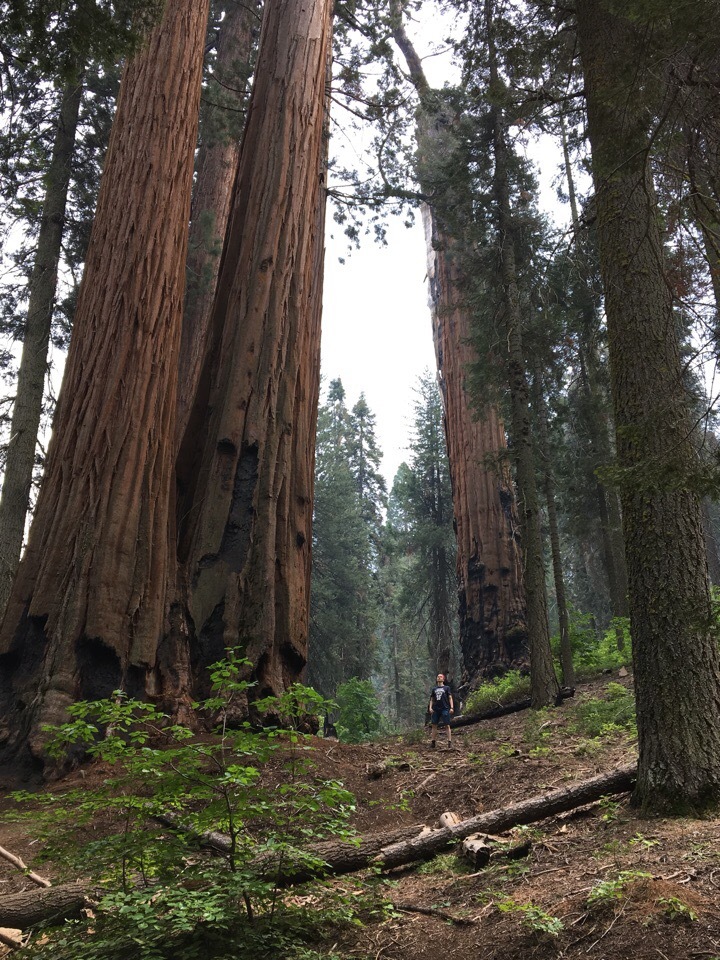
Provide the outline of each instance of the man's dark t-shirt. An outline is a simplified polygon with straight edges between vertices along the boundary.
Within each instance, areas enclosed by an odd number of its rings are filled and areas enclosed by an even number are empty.
[[[450,701],[451,691],[449,687],[444,685],[436,685],[432,690],[430,696],[432,703],[432,712],[439,714],[450,710]]]

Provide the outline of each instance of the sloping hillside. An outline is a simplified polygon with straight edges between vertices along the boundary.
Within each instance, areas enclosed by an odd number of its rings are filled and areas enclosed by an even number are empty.
[[[384,873],[367,871],[329,880],[326,887],[295,886],[276,895],[308,921],[297,957],[371,958],[375,960],[421,960],[446,956],[458,960],[514,960],[520,958],[673,959],[720,957],[720,911],[717,900],[720,877],[720,819],[639,820],[624,794],[512,830],[500,840],[526,853],[512,860],[497,852],[486,867],[477,869],[453,852]],[[455,730],[452,750],[429,748],[427,731],[359,746],[312,738],[308,782],[341,781],[357,798],[352,823],[361,835],[389,833],[404,825],[423,823],[435,828],[441,813],[452,811],[463,820],[595,775],[634,760],[635,742],[618,681],[629,686],[630,679],[605,677],[579,687],[575,698],[557,709],[534,714],[527,711]],[[0,823],[0,844],[34,866],[40,853],[31,821]],[[48,789],[56,792],[81,783],[89,788],[107,776],[108,769],[97,763],[83,768]],[[33,886],[19,871],[0,861],[1,896]],[[287,772],[277,756],[263,770],[264,785],[280,789]],[[61,861],[35,867],[50,877],[67,878]],[[291,956],[294,946],[268,946],[267,956]],[[234,939],[223,956],[245,956],[242,940]],[[7,814],[15,805],[5,799],[2,807]],[[345,922],[354,908],[355,922]]]

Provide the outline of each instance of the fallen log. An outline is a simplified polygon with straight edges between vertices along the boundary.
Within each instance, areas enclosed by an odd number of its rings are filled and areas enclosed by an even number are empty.
[[[300,852],[323,864],[319,869],[313,862],[298,864],[287,863],[279,869],[277,859],[263,858],[253,863],[259,873],[284,886],[302,882],[321,875],[341,875],[358,871],[372,865],[385,870],[417,861],[430,859],[457,842],[477,833],[499,834],[517,825],[532,823],[598,800],[603,796],[627,792],[635,785],[636,765],[632,764],[576,784],[465,820],[451,826],[433,830],[416,825],[400,828],[394,832],[362,838],[358,844],[344,842],[326,841]],[[93,894],[87,885],[75,883],[5,897],[0,905],[0,927],[24,929],[42,921],[77,916]],[[217,849],[223,835],[213,834],[213,846]],[[397,841],[398,835],[413,838]],[[183,829],[178,823],[172,823],[174,829]]]
[[[253,861],[252,865],[262,876],[271,879],[281,887],[303,882],[324,875],[342,875],[358,871],[367,867],[379,856],[388,845],[388,833],[361,838],[359,843],[355,844],[339,841],[324,841],[299,851],[304,861],[310,858],[316,862],[302,862],[294,863],[286,861],[279,865],[277,857],[264,857]],[[403,834],[403,838],[390,843],[398,843],[424,836],[434,832],[426,826],[417,824],[392,831],[393,835]]]
[[[457,717],[450,721],[450,727],[454,729],[507,715],[531,708],[531,701],[529,697],[518,701],[496,707],[478,714]],[[574,697],[575,688],[562,688],[555,701],[556,706],[566,699]]]
[[[425,824],[411,824],[377,835],[372,835],[362,838],[356,843],[333,840],[321,841],[299,851],[304,861],[319,861],[323,863],[347,863],[348,867],[340,872],[347,873],[362,869],[388,845],[417,837],[430,830]],[[309,862],[294,864],[285,855],[278,874],[278,856],[265,855],[254,860],[251,865],[259,874],[273,879],[283,886],[302,882],[317,876],[325,871],[314,866]],[[169,815],[158,815],[153,818],[163,825],[192,838],[200,846],[210,848],[224,855],[232,850],[232,839],[227,835],[216,831],[198,832]]]
[[[374,864],[386,870],[418,860],[431,859],[454,843],[476,833],[498,834],[518,825],[532,823],[571,809],[599,800],[602,796],[626,792],[634,785],[637,769],[634,763],[571,786],[554,790],[540,797],[536,797],[465,820],[459,824],[432,831],[409,841],[394,844],[384,849],[381,855],[374,860]]]
[[[0,903],[0,927],[24,930],[41,922],[68,919],[78,916],[83,908],[87,905],[90,894],[89,887],[85,884],[78,882],[27,891],[3,897]]]

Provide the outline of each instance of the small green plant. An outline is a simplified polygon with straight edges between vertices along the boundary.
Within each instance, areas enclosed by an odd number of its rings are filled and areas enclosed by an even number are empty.
[[[664,915],[668,920],[677,921],[693,922],[698,920],[698,914],[679,898],[672,896],[670,897],[659,898],[658,904],[661,908]]]
[[[576,705],[573,710],[574,716],[571,728],[589,738],[602,738],[626,732],[636,733],[635,708],[634,695],[621,684],[612,682],[607,685],[604,699],[592,699]]]
[[[532,712],[525,722],[524,741],[530,747],[529,754],[539,756],[550,752],[549,744],[553,737],[552,721],[549,717],[549,710],[545,709]]]
[[[598,803],[601,810],[601,819],[607,823],[613,822],[617,820],[621,806],[620,802],[615,797],[606,795],[601,797]]]
[[[591,890],[587,898],[588,905],[592,907],[604,906],[625,898],[628,889],[634,882],[644,879],[651,879],[652,875],[646,872],[638,871],[622,871],[616,877],[607,879],[595,885]]]
[[[659,840],[647,838],[639,833],[635,835],[628,841],[630,846],[638,846],[647,850],[659,845]]]
[[[508,671],[505,675],[482,685],[469,695],[464,711],[468,715],[477,715],[498,707],[526,698],[530,693],[530,681],[529,677],[522,676],[519,671]]]
[[[462,874],[471,872],[472,868],[466,861],[462,860],[453,853],[448,853],[439,855],[419,866],[416,872],[422,875],[447,874]]]
[[[512,913],[519,915],[524,926],[535,932],[556,936],[563,930],[564,926],[560,918],[550,915],[532,902],[520,904],[510,898],[505,898],[497,902],[497,907],[501,912]]]
[[[487,727],[477,728],[472,732],[472,740],[479,742],[495,742],[498,738],[498,732],[490,726]]]
[[[577,756],[594,756],[601,752],[603,748],[602,741],[598,738],[592,738],[590,739],[583,739],[579,741],[573,749],[573,753]]]
[[[329,837],[353,838],[348,823],[355,801],[339,782],[310,778],[309,736],[299,731],[308,716],[320,713],[325,705],[317,693],[297,683],[281,696],[254,703],[275,723],[258,732],[237,721],[237,707],[248,695],[248,663],[233,652],[211,669],[212,693],[196,709],[215,720],[216,732],[211,738],[172,722],[153,705],[132,700],[119,691],[109,700],[78,703],[69,708],[70,721],[55,730],[48,749],[58,758],[79,750],[112,766],[112,775],[99,786],[53,796],[51,805],[33,805],[27,815],[43,826],[48,854],[73,877],[82,876],[103,892],[92,919],[49,929],[23,955],[56,960],[111,960],[132,956],[141,960],[195,960],[227,957],[230,942],[235,955],[280,955],[295,958],[310,929],[322,917],[350,916],[352,910],[318,886],[314,892],[325,899],[323,910],[306,915],[281,894],[281,880],[288,874],[322,872],[322,860],[308,851],[314,842]],[[262,768],[270,761],[283,772],[279,785],[263,785]],[[203,851],[210,836],[214,837],[212,855]],[[27,795],[16,795],[20,805],[30,806]]]
[[[499,744],[497,748],[493,751],[491,755],[494,760],[502,760],[517,756],[520,752],[510,743],[503,743],[505,742]]]
[[[376,693],[370,681],[351,678],[337,688],[336,694],[339,716],[336,727],[340,741],[356,743],[371,739],[380,732],[381,720]]]

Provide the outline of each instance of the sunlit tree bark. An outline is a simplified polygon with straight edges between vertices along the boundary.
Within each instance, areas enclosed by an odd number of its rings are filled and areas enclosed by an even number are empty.
[[[166,580],[173,554],[168,535],[171,507],[175,396],[194,147],[196,138],[207,2],[178,0],[167,5],[163,20],[125,70],[107,158],[44,480],[26,551],[11,594],[0,637],[0,712],[7,726],[2,736],[9,751],[26,744],[35,760],[42,755],[42,723],[61,720],[65,706],[78,697],[107,695],[122,685],[131,693],[155,693],[158,644],[164,629]]]
[[[258,60],[214,309],[210,347],[179,459],[181,537],[179,554],[187,572],[188,602],[200,665],[212,662],[229,647],[240,647],[252,664],[253,696],[279,692],[299,675],[306,661],[315,426],[319,383],[319,336],[322,290],[326,84],[331,26],[330,0],[267,0]]]

